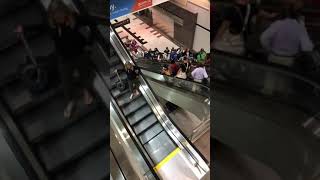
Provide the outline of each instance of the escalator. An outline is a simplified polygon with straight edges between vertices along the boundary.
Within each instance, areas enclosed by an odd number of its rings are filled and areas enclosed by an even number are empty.
[[[250,157],[270,168],[283,180],[304,179],[319,179],[320,157],[319,150],[320,148],[318,131],[320,127],[320,122],[318,117],[319,111],[319,94],[320,86],[316,83],[292,71],[286,69],[259,63],[255,61],[226,53],[216,51],[214,55],[215,59],[214,79],[215,83],[214,87],[210,87],[215,90],[215,107],[214,116],[219,119],[212,128],[212,137],[222,143],[230,147],[237,152]],[[265,86],[266,78],[271,77],[270,74],[274,78],[291,84],[284,87],[275,86],[273,90],[274,94],[265,93],[263,90]]]
[[[161,108],[156,99],[152,99],[153,94],[148,87],[142,76],[140,74],[139,79],[141,84],[139,88],[140,94],[131,99],[129,97],[131,93],[128,89],[121,91],[116,87],[119,80],[115,72],[116,69],[124,82],[127,78],[123,63],[132,59],[127,53],[118,37],[113,33],[113,29],[111,27],[110,39],[112,46],[109,53],[108,63],[110,67],[110,80],[108,83],[108,87],[111,95],[111,99],[112,104],[124,121],[127,130],[136,141],[138,145],[144,153],[150,167],[150,169],[154,169],[158,176],[162,178],[169,178],[173,175],[167,171],[169,170],[160,169],[168,157],[172,157],[171,161],[167,162],[167,166],[169,166],[177,171],[177,175],[184,178],[199,179],[209,172],[208,167],[201,156],[196,152],[192,146],[176,128],[170,121]],[[107,27],[100,26],[99,29],[102,34],[108,33]],[[189,172],[184,174],[181,174],[183,168],[187,168],[191,168]],[[190,165],[190,161],[185,161],[182,157],[186,157],[195,163],[194,165]],[[182,142],[189,144],[188,147],[182,145]],[[165,123],[163,118],[167,118]],[[170,127],[167,126],[171,123]],[[187,165],[191,167],[186,167]]]
[[[138,60],[136,62],[141,71],[144,75],[154,91],[155,91],[156,95],[167,101],[172,103],[178,106],[183,109],[188,111],[196,115],[200,119],[208,119],[210,112],[210,88],[206,85],[192,81],[193,80],[186,80],[164,75],[159,73],[162,67],[162,63],[148,62],[144,60]],[[199,108],[193,108],[197,106]]]
[[[21,23],[34,24],[39,24],[45,22],[44,9],[40,1],[25,0],[14,2],[1,2],[7,5],[8,14],[3,15],[1,11],[1,38],[0,47],[2,52],[0,56],[2,70],[0,75],[1,83],[0,91],[1,101],[0,108],[2,117],[16,139],[19,139],[20,145],[28,159],[34,159],[33,164],[39,179],[51,179],[68,180],[75,179],[79,180],[100,179],[106,179],[109,177],[106,167],[108,163],[108,122],[107,124],[108,115],[105,104],[101,103],[101,99],[97,96],[95,103],[89,106],[84,105],[81,101],[77,102],[76,109],[72,118],[68,120],[63,118],[63,113],[66,103],[59,81],[43,93],[37,94],[32,94],[21,79],[18,78],[16,70],[19,64],[24,62],[25,53],[22,45],[18,40],[13,30],[16,25]],[[53,52],[54,46],[48,32],[39,32],[30,34],[27,38],[35,56],[42,56],[46,57]]]

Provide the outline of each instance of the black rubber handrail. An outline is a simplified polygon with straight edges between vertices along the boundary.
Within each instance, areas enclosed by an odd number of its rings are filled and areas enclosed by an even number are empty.
[[[310,85],[315,88],[320,90],[320,84],[317,82],[303,75],[288,68],[266,63],[260,63],[255,61],[251,58],[241,56],[217,50],[214,49],[212,53],[214,58],[215,54],[221,55],[223,56],[230,57],[230,60],[233,61],[239,62],[256,66],[263,69],[267,71],[271,71],[286,75],[299,80],[305,83]]]

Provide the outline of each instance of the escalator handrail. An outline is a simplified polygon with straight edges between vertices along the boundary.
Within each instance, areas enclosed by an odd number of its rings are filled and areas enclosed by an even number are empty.
[[[155,107],[160,107],[160,109],[164,112],[162,107],[158,102],[158,99],[153,95],[155,94],[151,88],[147,88],[151,91],[149,99],[152,101],[151,98],[156,99],[154,100],[158,103],[156,104],[152,104],[152,108],[156,110],[161,120],[161,124],[165,129],[170,131],[170,133],[168,132],[170,138],[172,138],[173,142],[177,143],[178,141],[178,146],[183,148],[188,154],[192,159],[192,160],[201,168],[203,172],[207,173],[209,171],[209,167],[207,166],[208,162],[207,161],[199,151],[193,147],[193,145],[185,136],[181,131],[181,130],[174,125],[173,124],[171,118],[166,115],[165,113],[159,112],[159,110]],[[112,37],[112,35],[116,37],[116,40],[121,47],[117,47],[124,50],[125,56],[129,58],[128,61],[135,65],[137,67],[138,67],[134,61],[133,60],[132,56],[129,54],[122,41],[119,40],[120,38],[113,28],[114,27],[110,27],[110,33],[111,31],[110,40]],[[179,138],[175,136],[171,129],[166,122],[170,122],[179,133],[183,139],[189,145],[185,145],[183,142],[179,141]],[[149,83],[146,81],[144,76],[139,69],[140,73],[140,77],[143,83],[150,87]],[[126,61],[124,56],[123,58],[119,57],[125,61]],[[174,136],[176,140],[175,139],[174,141],[172,136]],[[170,135],[171,132],[172,135]]]
[[[210,91],[210,87],[198,82],[190,80],[178,78],[173,76],[163,75],[165,74],[159,74],[159,72],[149,69],[144,67],[138,66],[139,68],[144,70],[152,72],[160,75],[163,76],[167,77],[171,79],[177,79],[179,81],[191,83],[197,84],[197,85],[202,87],[208,90],[209,91]]]
[[[183,88],[185,87],[180,87],[176,85],[176,83],[181,84],[179,83],[183,84],[185,83],[186,84],[193,84],[199,87],[206,89],[207,94],[202,93],[198,93],[193,91],[192,92],[200,95],[205,96],[209,98],[211,98],[207,96],[210,96],[210,91],[209,87],[203,85],[199,83],[195,83],[192,81],[190,81],[183,79],[178,78],[165,75],[159,74],[154,71],[151,71],[146,68],[138,67],[141,69],[145,71],[149,71],[149,72],[157,74],[159,77],[163,77],[161,78],[162,80],[155,79],[155,80],[160,81],[164,83],[172,83],[167,81],[169,80],[166,79],[171,79],[173,80],[172,84],[179,88]],[[146,76],[148,76],[147,74]]]
[[[229,53],[217,50],[214,50],[214,55],[212,56],[215,56],[215,54],[218,54],[223,56],[230,57],[230,60],[233,61],[240,62],[245,64],[249,64],[263,69],[270,72],[271,71],[276,72],[280,74],[284,74],[291,77],[299,80],[310,85],[315,88],[320,90],[320,84],[317,82],[294,71],[284,67],[280,67],[276,65],[263,63],[259,63],[255,61],[252,60],[252,58],[243,57],[243,56],[236,55]]]

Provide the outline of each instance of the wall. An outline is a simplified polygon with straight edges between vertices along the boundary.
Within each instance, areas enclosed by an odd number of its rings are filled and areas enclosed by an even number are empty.
[[[197,51],[203,48],[208,52],[210,51],[210,1],[208,0],[172,0],[175,4],[193,13],[197,14],[197,17],[195,30],[192,48]]]
[[[158,7],[164,9],[169,14],[171,14],[171,18],[175,17],[176,18],[174,24],[174,39],[185,46],[189,48],[193,48],[193,44],[195,29],[197,17],[197,15],[192,12],[188,11],[188,10],[177,5],[171,2],[167,2],[159,5]]]
[[[151,8],[152,13],[153,23],[156,27],[160,29],[164,32],[169,36],[173,38],[174,38],[174,20],[171,18],[165,13],[158,8]]]
[[[203,0],[197,1],[193,0],[189,0],[186,4],[186,8],[190,11],[198,14],[194,40],[193,47],[194,50],[198,51],[202,48],[204,48],[206,52],[210,52],[210,4],[209,0]]]

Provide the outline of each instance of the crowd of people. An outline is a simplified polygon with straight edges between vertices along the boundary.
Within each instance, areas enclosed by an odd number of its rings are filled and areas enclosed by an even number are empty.
[[[300,57],[313,57],[311,56],[315,51],[314,45],[309,35],[305,23],[305,19],[302,13],[302,11],[304,4],[303,0],[283,0],[281,10],[275,11],[274,12],[263,10],[249,0],[234,0],[231,6],[225,9],[218,30],[215,34],[214,39],[211,44],[211,48],[218,50],[246,57],[250,56],[259,61],[265,61],[271,64],[288,68],[289,69],[302,72],[309,71],[302,68],[304,64],[317,61],[316,59],[308,60]],[[280,80],[279,77],[274,77],[271,73],[267,73],[265,79],[265,85],[264,89],[269,93],[279,85],[288,87],[288,81]],[[258,22],[269,22],[266,28],[258,29]],[[258,41],[254,41],[252,42],[250,38],[255,35],[258,36]],[[254,32],[258,30],[261,32]]]
[[[227,8],[226,9],[221,22],[211,45],[214,49],[239,55],[245,56],[258,49],[257,44],[254,44],[252,49],[248,49],[249,45],[253,41],[249,41],[251,36],[255,34],[253,26],[258,24],[253,24],[253,18],[257,23],[257,19],[264,20],[273,22],[260,34],[259,43],[261,45],[263,54],[268,54],[268,62],[270,63],[288,67],[292,67],[297,57],[302,54],[311,52],[314,50],[314,46],[309,36],[305,26],[304,17],[301,12],[304,5],[302,0],[289,0],[283,1],[282,11],[276,12],[269,12],[259,8],[249,0],[234,0],[233,5]]]
[[[182,49],[184,48],[178,48],[176,49],[172,47],[170,50],[167,46],[163,52],[159,51],[158,48],[154,48],[154,50],[150,49],[144,52],[135,40],[127,39],[124,44],[133,55],[138,59],[142,59],[148,61],[160,62],[164,64],[160,72],[161,74],[182,79],[193,80],[197,82],[206,84],[208,81],[208,76],[207,72],[206,67],[210,65],[210,57],[208,53],[202,48],[199,52],[192,51],[188,48]]]

